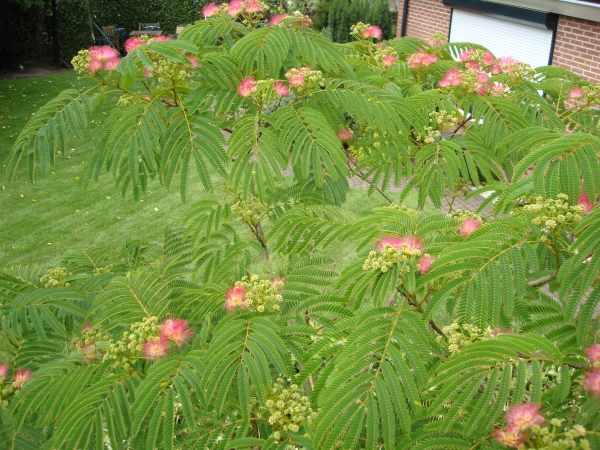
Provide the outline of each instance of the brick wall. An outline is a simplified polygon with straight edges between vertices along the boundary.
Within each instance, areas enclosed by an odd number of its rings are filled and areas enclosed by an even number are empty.
[[[406,35],[422,39],[438,31],[448,34],[450,22],[451,8],[443,5],[441,0],[410,0],[407,22]],[[402,14],[404,1],[400,0],[398,8],[398,17],[397,34],[400,35],[402,22]]]
[[[588,80],[596,83],[600,82],[600,23],[560,15],[553,58],[553,65],[565,68],[574,72],[584,77]]]
[[[568,69],[592,82],[600,83],[600,23],[560,15],[553,58],[553,65]],[[438,31],[448,34],[451,14],[451,8],[442,4],[441,0],[409,0],[409,7],[406,31],[406,35],[422,39]],[[397,35],[400,36],[401,30],[404,0],[399,0],[398,12]]]

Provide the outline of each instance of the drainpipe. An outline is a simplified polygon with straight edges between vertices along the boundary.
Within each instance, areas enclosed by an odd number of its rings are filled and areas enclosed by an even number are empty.
[[[403,11],[402,21],[401,28],[400,37],[402,37],[406,36],[407,20],[409,4],[409,0],[404,0]]]

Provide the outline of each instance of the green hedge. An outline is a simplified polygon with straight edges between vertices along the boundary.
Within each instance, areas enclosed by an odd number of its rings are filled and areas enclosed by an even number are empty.
[[[129,31],[138,29],[139,22],[159,22],[163,30],[173,32],[178,24],[195,22],[201,18],[201,11],[203,6],[209,3],[209,0],[148,0],[144,1],[136,0],[94,0],[91,4],[91,12],[94,21],[100,26],[114,25],[125,28]]]
[[[44,34],[45,16],[44,7],[36,5],[26,9],[14,0],[0,0],[0,40],[0,68],[7,67],[12,67],[17,64],[41,57],[44,52],[52,49],[47,44]]]
[[[392,15],[389,9],[389,5],[387,0],[375,0],[372,4],[366,1],[356,0],[351,1],[345,0],[321,0],[315,11],[319,12],[317,21],[320,26],[330,28],[332,38],[335,42],[344,43],[350,41],[350,27],[354,24],[361,22],[379,26],[382,30],[384,40],[393,38]],[[323,11],[328,3],[329,5],[329,13],[326,21],[323,20]]]
[[[57,24],[56,38],[58,41],[58,63],[62,65],[69,66],[72,58],[77,54],[79,50],[90,47],[93,44],[90,9],[90,4],[88,0],[56,0]]]

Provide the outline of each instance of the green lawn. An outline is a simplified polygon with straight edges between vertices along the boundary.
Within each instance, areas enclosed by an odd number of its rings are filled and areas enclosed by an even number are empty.
[[[213,194],[206,193],[198,183],[191,183],[188,204],[182,204],[179,198],[178,185],[169,190],[155,183],[142,201],[134,202],[130,194],[123,199],[116,189],[111,175],[103,174],[99,183],[93,183],[83,192],[79,180],[87,158],[93,148],[95,137],[118,97],[114,96],[89,118],[90,122],[83,141],[72,140],[68,154],[61,156],[48,174],[37,172],[34,185],[28,182],[25,167],[21,168],[17,178],[11,181],[3,180],[0,192],[0,268],[32,263],[47,267],[57,266],[64,254],[73,249],[83,249],[95,246],[116,247],[131,239],[160,240],[166,226],[180,226],[191,204],[200,199],[225,197],[219,189]],[[10,149],[20,130],[35,111],[60,91],[69,88],[80,88],[93,85],[90,79],[80,79],[74,72],[59,75],[12,80],[0,80],[0,159],[4,165]],[[367,197],[364,190],[353,190],[348,197],[347,209],[358,216],[374,207],[386,204],[379,196]]]

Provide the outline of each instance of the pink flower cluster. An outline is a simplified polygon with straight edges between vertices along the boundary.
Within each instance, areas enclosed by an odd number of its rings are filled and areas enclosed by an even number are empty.
[[[246,289],[240,283],[234,287],[227,289],[225,296],[225,305],[228,312],[231,312],[237,307],[244,309],[246,306],[244,301],[246,294]],[[272,286],[282,291],[285,279],[280,277],[275,277],[272,282]]]
[[[250,76],[243,79],[237,89],[238,94],[243,97],[249,97],[255,92],[258,87],[258,83],[254,78]],[[276,94],[282,97],[289,95],[289,87],[282,81],[277,80],[273,82],[273,88]]]
[[[568,95],[570,99],[579,99],[583,97],[585,95],[580,87],[575,87],[569,91]]]
[[[353,136],[353,134],[351,130],[340,129],[340,130],[338,133],[338,138],[342,141],[346,141],[352,138]]]
[[[300,69],[297,73],[290,71],[286,72],[285,76],[288,80],[290,86],[295,87],[300,87],[304,86],[306,82],[305,77],[305,76],[302,70]]]
[[[525,440],[528,436],[523,432],[534,426],[542,424],[545,420],[538,412],[542,404],[532,403],[528,403],[520,405],[511,405],[504,417],[507,423],[507,427],[503,429],[496,428],[493,436],[498,442],[511,448],[518,448]]]
[[[19,367],[16,372],[13,376],[13,383],[16,388],[20,389],[23,385],[32,375],[32,371],[30,370],[23,371],[21,367]],[[0,379],[7,377],[9,369],[9,364],[2,364],[0,367]]]
[[[447,71],[443,78],[439,83],[440,88],[449,87],[469,86],[476,93],[480,95],[502,96],[506,90],[506,86],[501,83],[495,82],[491,84],[489,82],[490,79],[488,74],[484,72],[476,72],[476,81],[474,84],[471,80],[472,74],[475,71],[462,71],[457,67],[454,68]]]
[[[382,31],[380,27],[375,25],[374,25],[365,29],[362,33],[363,37],[366,38],[374,38],[380,40],[382,39]]]
[[[462,79],[461,72],[457,66],[447,71],[443,78],[439,83],[439,87],[457,87],[461,85]]]
[[[596,397],[600,397],[600,344],[596,343],[589,347],[586,351],[591,368],[586,374],[583,380],[583,388],[594,396]]]
[[[111,71],[116,68],[120,61],[120,56],[116,49],[110,46],[93,46],[88,49],[90,53],[91,59],[88,68],[89,72],[95,74],[104,71]]]
[[[409,236],[401,237],[385,236],[381,238],[377,244],[376,249],[381,252],[385,249],[387,245],[397,249],[402,249],[404,245],[410,251],[423,251],[423,245],[420,238],[415,236],[407,235]]]
[[[582,206],[584,207],[583,214],[590,214],[596,205],[597,204],[593,204],[585,191],[584,191],[580,193],[578,200],[578,205]]]
[[[460,54],[459,58],[461,62],[464,62],[469,70],[477,71],[482,69],[486,70],[495,62],[495,58],[490,52],[486,50],[480,56],[474,49],[468,49],[470,50],[465,50]]]
[[[220,9],[218,5],[214,3],[209,3],[209,4],[203,7],[202,12],[205,18],[211,17],[217,14],[219,10]]]
[[[408,56],[407,59],[408,65],[413,68],[420,68],[428,66],[438,61],[438,57],[433,54],[429,54],[422,50],[418,52]]]
[[[246,293],[245,289],[241,284],[236,286],[228,289],[226,293],[226,308],[228,312],[232,312],[236,307],[244,308],[244,300]]]
[[[131,37],[124,42],[124,47],[127,52],[130,52],[138,48],[138,47],[146,45],[146,41],[139,37]],[[157,42],[166,41],[171,40],[171,38],[167,36],[163,35],[159,35],[155,37]]]
[[[161,325],[159,337],[159,341],[152,340],[145,343],[142,350],[143,355],[150,359],[158,359],[168,354],[169,342],[173,342],[179,348],[189,340],[193,335],[193,331],[188,326],[188,321],[179,319],[168,319]]]
[[[510,73],[514,73],[514,67],[522,64],[518,60],[514,58],[509,56],[510,57],[503,57],[499,58],[497,62],[490,68],[490,72],[495,75],[499,74],[503,72]]]
[[[300,16],[295,16],[297,15],[292,16],[285,14],[281,14],[272,16],[269,22],[269,26],[283,26],[283,21],[286,19],[292,19],[290,18],[298,19],[302,19],[294,22],[294,23],[306,27],[311,27],[312,23],[311,19],[307,16],[304,15]],[[292,26],[291,24],[287,26]]]
[[[250,97],[255,90],[256,90],[257,86],[256,80],[251,76],[243,79],[237,89],[238,94],[243,97]]]
[[[377,251],[382,252],[388,245],[396,249],[405,249],[411,253],[422,252],[424,247],[421,238],[409,235],[404,237],[384,236],[378,242],[376,246]],[[431,255],[422,255],[417,263],[420,265],[421,274],[425,274],[428,271],[435,260]]]
[[[396,55],[390,54],[384,54],[381,58],[384,66],[389,67],[393,66],[396,62],[398,57]]]
[[[243,13],[248,14],[263,12],[265,8],[263,4],[256,0],[233,0],[228,4],[221,4],[226,6],[227,14],[233,17]],[[221,7],[215,3],[210,3],[204,7],[202,11],[205,18],[211,17],[219,13]]]
[[[461,237],[465,238],[480,228],[482,224],[480,220],[470,217],[466,217],[463,222],[459,230]]]

